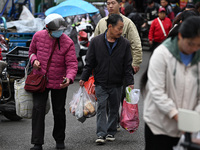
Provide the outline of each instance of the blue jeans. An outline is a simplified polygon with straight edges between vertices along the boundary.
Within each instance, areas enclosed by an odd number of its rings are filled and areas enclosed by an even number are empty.
[[[101,136],[104,137],[108,134],[115,135],[117,131],[118,116],[118,112],[119,110],[121,97],[122,91],[122,85],[121,87],[111,88],[103,88],[102,86],[96,85],[95,86],[95,92],[97,99],[97,133],[96,131],[97,136]],[[107,106],[109,111],[108,114],[108,118],[107,115]],[[108,107],[107,105],[108,103]]]

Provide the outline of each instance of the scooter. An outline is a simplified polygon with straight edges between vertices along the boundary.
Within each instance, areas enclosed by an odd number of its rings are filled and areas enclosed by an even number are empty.
[[[86,53],[87,53],[91,38],[92,38],[93,30],[94,32],[92,25],[90,24],[84,24],[79,26],[78,39],[80,47],[79,57],[78,59],[81,63],[80,62],[81,66],[80,66],[82,69],[79,70],[80,72],[81,73],[84,66],[86,64],[85,61]]]
[[[22,119],[22,118],[17,115],[16,112],[14,97],[14,86],[13,88],[14,83],[14,79],[10,79],[8,73],[7,75],[6,69],[7,63],[4,61],[0,61],[0,114],[4,115],[7,119],[14,121],[18,121]]]
[[[80,24],[76,24],[75,26],[71,26],[73,25],[68,26],[67,30],[64,31],[64,33],[68,35],[73,41],[75,46],[76,54],[78,62],[78,72],[79,74],[82,73],[84,65],[85,65],[85,58],[89,45],[90,42],[89,42],[92,37],[94,29],[92,25],[88,23],[82,23]]]

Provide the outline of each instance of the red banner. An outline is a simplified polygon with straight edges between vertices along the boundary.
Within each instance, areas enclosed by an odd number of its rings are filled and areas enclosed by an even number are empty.
[[[188,1],[189,0],[180,0],[180,7],[181,9],[185,7]]]

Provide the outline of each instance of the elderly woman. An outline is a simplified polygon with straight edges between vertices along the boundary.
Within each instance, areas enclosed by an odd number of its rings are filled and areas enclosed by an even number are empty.
[[[46,29],[35,33],[32,40],[29,51],[29,56],[33,54],[31,58],[31,62],[34,68],[33,73],[36,74],[46,74],[47,78],[48,78],[46,88],[44,92],[40,93],[39,92],[33,93],[33,104],[32,127],[32,134],[31,143],[35,145],[30,150],[43,150],[42,145],[44,144],[45,118],[45,112],[46,104],[49,92],[51,91],[51,96],[52,108],[54,117],[54,121],[53,136],[56,142],[56,149],[64,149],[65,147],[64,143],[65,137],[66,120],[65,109],[66,95],[68,86],[73,83],[75,77],[77,72],[77,60],[73,41],[65,34],[63,32],[66,27],[64,18],[57,14],[49,14],[45,19]]]

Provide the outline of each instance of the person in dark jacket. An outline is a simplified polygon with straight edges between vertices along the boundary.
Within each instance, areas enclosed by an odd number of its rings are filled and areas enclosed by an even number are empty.
[[[146,20],[148,23],[148,25],[151,25],[151,23],[154,19],[158,17],[158,11],[160,7],[160,4],[159,4],[155,2],[153,1],[155,0],[147,0],[147,5],[148,5],[145,11],[146,19]]]
[[[127,5],[129,6],[125,7],[125,16],[132,20],[133,23],[135,24],[139,34],[140,36],[141,31],[141,27],[144,23],[144,18],[138,13],[137,12],[135,8],[134,9],[131,5]]]
[[[195,4],[195,8],[198,12],[200,15],[200,1],[196,3]]]
[[[166,9],[166,14],[168,18],[172,21],[173,21],[175,16],[174,17],[174,13],[172,9],[171,5],[169,5],[169,0],[161,0],[160,3],[162,7]]]
[[[174,13],[175,18],[176,16],[179,12],[181,12],[181,10],[179,6],[177,4],[177,0],[170,0],[170,4]]]
[[[195,6],[193,2],[188,2],[186,5],[185,10],[190,10],[195,9]]]
[[[125,79],[128,87],[134,88],[133,84],[134,84],[133,74],[131,65],[132,61],[130,46],[129,41],[121,36],[123,29],[124,24],[121,16],[117,14],[111,14],[107,20],[107,29],[104,33],[97,36],[92,39],[86,56],[86,64],[82,73],[80,82],[80,86],[84,86],[85,81],[87,81],[93,70],[95,82],[95,92],[97,99],[98,104],[97,109],[97,129],[96,133],[98,137],[96,141],[97,144],[104,144],[106,139],[108,141],[115,141],[114,135],[117,133],[118,114],[122,92],[123,80]],[[107,118],[107,116],[107,106],[109,110]]]
[[[196,12],[192,10],[186,10],[182,12],[174,19],[173,26],[168,35],[168,37],[174,36],[174,34],[177,34],[179,28],[182,22],[186,19],[193,16],[198,16],[199,15],[198,12]]]

